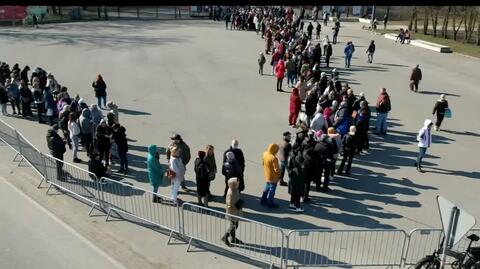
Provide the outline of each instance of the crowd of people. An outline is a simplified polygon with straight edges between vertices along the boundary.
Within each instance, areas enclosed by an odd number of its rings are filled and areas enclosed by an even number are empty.
[[[264,64],[269,61],[276,79],[276,91],[282,91],[286,88],[291,88],[288,123],[294,130],[284,132],[282,142],[269,144],[262,158],[265,184],[260,201],[262,205],[272,208],[278,208],[275,198],[277,186],[287,186],[290,197],[289,209],[295,212],[303,212],[302,203],[310,203],[310,185],[315,182],[315,191],[330,192],[330,182],[336,174],[349,175],[355,157],[369,150],[369,131],[372,114],[367,98],[363,92],[355,95],[353,89],[345,81],[341,81],[338,70],[329,67],[333,49],[328,34],[321,38],[321,25],[317,22],[316,29],[310,21],[304,33],[304,8],[297,18],[292,8],[227,8],[224,17],[227,29],[231,20],[230,29],[255,31],[265,42],[265,49],[258,58],[259,74],[263,75]],[[81,163],[78,153],[80,143],[89,158],[88,169],[100,179],[110,174],[113,159],[118,159],[120,166],[118,173],[128,174],[128,145],[125,126],[120,125],[117,105],[111,101],[107,102],[107,86],[101,75],[97,75],[91,85],[98,103],[88,106],[80,96],[70,97],[67,87],[60,85],[52,74],[38,67],[29,75],[30,68],[26,66],[21,70],[16,63],[10,71],[9,64],[0,63],[0,101],[2,115],[8,115],[7,102],[11,104],[13,115],[18,114],[25,118],[33,117],[32,107],[36,110],[38,123],[44,123],[44,115],[52,127],[47,133],[47,142],[52,156],[62,161],[67,145],[73,151],[73,162]],[[220,170],[224,178],[225,188],[223,194],[228,214],[239,215],[244,205],[241,194],[244,189],[245,157],[235,138],[222,156],[222,168],[217,170],[213,145],[208,145],[197,153],[194,163],[195,178],[197,189],[198,204],[206,207],[213,197],[209,186]],[[171,199],[176,205],[183,202],[178,196],[180,187],[187,191],[185,176],[186,168],[191,159],[190,148],[178,133],[171,137],[172,142],[167,149],[168,169],[161,165],[157,145],[149,145],[147,159],[149,180],[155,194],[167,179],[172,187]],[[382,87],[375,103],[376,117],[375,133],[380,136],[387,136],[387,119],[391,108],[391,100],[386,88]],[[421,162],[432,142],[431,128],[434,124],[431,120],[427,120],[417,136],[419,152],[415,165],[421,173]],[[437,116],[434,130],[439,130],[443,119],[449,112],[448,103],[444,95],[435,104],[433,111]],[[227,245],[240,242],[235,236],[238,220],[229,217],[232,223],[222,239]],[[410,89],[416,92],[422,76],[418,64],[412,71]],[[344,49],[346,69],[350,67],[352,56],[355,50],[353,42],[349,41]],[[375,44],[372,40],[366,51],[369,63],[373,62]],[[332,33],[333,45],[337,41],[340,25],[337,19]],[[163,203],[159,196],[153,195],[152,203]],[[215,20],[219,20],[222,10],[216,10],[214,14]],[[62,173],[62,163],[57,161],[57,172]],[[286,74],[288,87],[282,86]],[[105,118],[102,108],[108,110]],[[56,132],[61,129],[63,138]],[[324,26],[328,22],[324,15]],[[270,61],[265,57],[271,53]],[[314,28],[316,36],[314,41],[313,34]]]
[[[47,142],[51,155],[57,159],[62,160],[67,145],[72,150],[74,163],[83,163],[78,154],[81,145],[89,160],[89,170],[100,178],[111,174],[111,164],[113,159],[118,159],[120,166],[118,173],[128,174],[128,162],[127,157],[128,145],[125,127],[120,125],[118,107],[113,101],[107,102],[106,84],[99,73],[91,86],[99,103],[89,105],[78,95],[71,97],[67,87],[59,83],[53,74],[39,67],[29,74],[30,68],[27,64],[22,70],[17,62],[10,70],[10,65],[4,62],[0,64],[0,101],[2,116],[20,116],[26,119],[34,118],[33,112],[34,110],[39,124],[48,123],[51,127],[47,133]],[[6,110],[9,102],[12,109],[11,114]],[[62,136],[58,135],[57,130],[61,130]],[[59,169],[59,178],[61,178],[61,169]],[[106,117],[102,111],[106,109]],[[58,162],[56,166],[62,166]]]

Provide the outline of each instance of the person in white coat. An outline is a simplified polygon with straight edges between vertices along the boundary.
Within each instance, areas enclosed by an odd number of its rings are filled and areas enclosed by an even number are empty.
[[[316,112],[310,124],[310,128],[316,132],[318,131],[322,131],[322,133],[326,133],[327,131],[328,125],[323,115],[321,106],[317,104],[316,111]]]
[[[255,15],[254,20],[253,18],[253,22],[255,26],[255,30],[258,36],[259,32],[259,20],[258,15]]]
[[[173,181],[172,193],[171,198],[173,200],[176,205],[178,201],[177,197],[180,185],[180,184],[184,179],[185,172],[186,170],[184,165],[180,157],[180,151],[177,147],[173,147],[171,150],[171,157],[169,161],[169,167],[175,174]]]
[[[419,150],[419,152],[415,166],[417,167],[417,171],[421,172],[421,173],[425,172],[421,169],[421,163],[423,158],[426,154],[427,149],[431,146],[432,140],[432,133],[431,128],[432,130],[433,123],[430,119],[426,119],[424,123],[424,125],[419,131],[417,138]]]
[[[81,163],[83,161],[82,160],[78,158],[79,138],[81,131],[79,124],[78,124],[74,113],[72,111],[69,115],[68,128],[70,136],[70,138],[72,142],[73,158],[73,162],[77,163]]]

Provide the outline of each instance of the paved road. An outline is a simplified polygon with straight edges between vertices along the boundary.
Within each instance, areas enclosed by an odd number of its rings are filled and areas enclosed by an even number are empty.
[[[67,226],[1,177],[0,178],[0,239],[2,243],[0,249],[0,268],[7,268],[73,268],[125,268],[107,256],[91,243],[87,241],[76,232]]]
[[[205,21],[111,21],[48,25],[40,29],[5,29],[0,35],[0,49],[5,53],[1,60],[34,66],[39,65],[54,73],[61,83],[65,83],[72,94],[78,93],[90,103],[94,102],[91,82],[99,71],[107,81],[109,97],[119,103],[121,122],[126,126],[128,135],[132,139],[130,152],[132,175],[124,180],[148,188],[145,170],[146,146],[150,143],[167,146],[172,132],[180,132],[192,149],[192,156],[209,144],[216,146],[217,166],[221,165],[221,154],[229,145],[232,138],[238,138],[247,158],[245,198],[247,202],[246,216],[286,228],[395,228],[440,227],[440,221],[436,207],[435,196],[440,193],[479,218],[480,208],[471,202],[478,198],[479,177],[477,151],[480,135],[480,122],[473,118],[480,112],[477,103],[480,97],[478,93],[480,61],[455,54],[441,54],[420,48],[398,44],[360,29],[360,23],[343,23],[340,31],[339,42],[334,48],[333,67],[338,67],[342,79],[349,82],[356,94],[364,91],[369,102],[374,103],[380,87],[386,87],[392,97],[391,130],[386,138],[371,137],[371,152],[355,160],[350,177],[337,177],[332,186],[333,192],[326,194],[312,192],[314,203],[307,205],[305,214],[297,215],[287,210],[289,196],[285,188],[280,187],[276,193],[282,208],[274,211],[259,206],[258,200],[263,188],[261,157],[268,144],[281,139],[282,132],[289,129],[287,123],[289,94],[275,92],[275,79],[270,76],[257,76],[256,59],[265,44],[251,32],[225,31],[224,24]],[[413,166],[417,151],[415,136],[427,116],[433,118],[431,110],[440,93],[445,93],[454,112],[454,119],[444,121],[443,131],[434,134],[434,142],[425,163],[427,173],[419,174]],[[8,122],[15,126],[44,151],[46,149],[44,134],[48,128],[29,121],[7,118]],[[422,68],[424,79],[420,85],[422,93],[411,93],[408,89],[408,79],[411,68],[418,62]],[[343,70],[342,48],[347,40],[352,40],[356,46],[351,69]],[[371,39],[376,40],[377,48],[373,64],[368,64],[364,51]],[[223,178],[219,174],[211,189],[215,195],[223,192]],[[182,199],[195,201],[194,195],[181,195]],[[188,167],[187,178],[193,178],[191,163]],[[212,203],[213,207],[224,209],[223,203]],[[170,188],[161,188],[161,192],[168,195]],[[162,155],[161,163],[167,162]]]

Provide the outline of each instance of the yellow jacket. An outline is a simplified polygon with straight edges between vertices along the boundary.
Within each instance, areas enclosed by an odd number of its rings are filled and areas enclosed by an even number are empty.
[[[279,181],[281,173],[279,162],[276,156],[275,156],[279,149],[279,146],[276,144],[270,144],[268,148],[264,153],[262,162],[264,167],[264,173],[265,179],[267,183],[276,183]]]

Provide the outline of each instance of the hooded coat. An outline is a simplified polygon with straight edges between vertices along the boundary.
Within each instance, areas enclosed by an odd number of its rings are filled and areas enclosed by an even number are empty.
[[[432,141],[432,133],[431,128],[428,128],[429,125],[433,123],[432,122],[430,119],[426,119],[424,122],[424,126],[420,129],[418,135],[417,134],[418,147],[430,148]]]
[[[226,196],[226,213],[233,215],[238,216],[241,214],[241,209],[236,208],[236,204],[240,199],[239,185],[239,181],[237,178],[233,177],[228,180],[227,184],[229,188],[228,189]],[[232,218],[227,216],[227,220]]]
[[[148,148],[148,154],[147,158],[148,172],[149,181],[152,186],[157,186],[161,185],[164,180],[165,168],[164,170],[160,164],[159,159],[157,153],[157,146],[155,145],[149,145]]]
[[[299,92],[297,88],[294,88],[290,97],[290,103],[289,110],[290,108],[290,113],[293,113],[298,114],[301,109],[301,100],[299,94]]]
[[[304,193],[304,189],[305,179],[303,165],[303,158],[300,144],[294,144],[291,151],[289,155],[287,167],[288,174],[290,179],[288,186],[288,190],[290,194],[297,194],[301,195]]]
[[[283,79],[285,77],[285,73],[286,69],[284,60],[279,60],[275,68],[275,72],[278,79]]]
[[[279,164],[278,158],[276,156],[279,150],[279,146],[276,144],[270,144],[268,147],[267,152],[266,150],[263,154],[263,159],[262,161],[264,169],[264,173],[265,181],[268,183],[276,183],[280,180],[281,170]]]
[[[81,130],[84,135],[91,135],[93,132],[93,127],[90,110],[88,109],[84,109],[83,108],[82,113],[79,119],[80,125]]]

